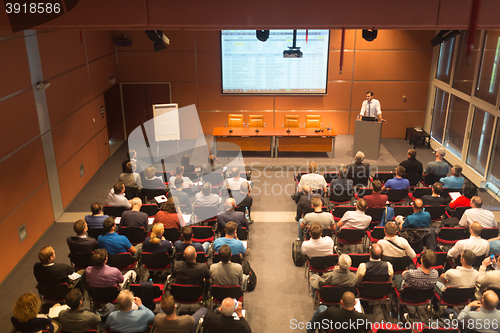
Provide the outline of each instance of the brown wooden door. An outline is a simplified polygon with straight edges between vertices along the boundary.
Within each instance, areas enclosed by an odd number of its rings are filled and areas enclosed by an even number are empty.
[[[121,105],[120,88],[118,84],[117,84],[104,92],[105,106],[107,122],[108,136],[109,139],[114,139],[125,140],[122,110]]]

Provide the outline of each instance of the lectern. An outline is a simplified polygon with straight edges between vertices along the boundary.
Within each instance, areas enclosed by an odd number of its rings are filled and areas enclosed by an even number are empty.
[[[362,151],[365,155],[366,159],[374,160],[378,160],[380,151],[380,143],[381,137],[382,123],[369,121],[355,120],[355,130],[353,150],[353,157],[358,151]]]

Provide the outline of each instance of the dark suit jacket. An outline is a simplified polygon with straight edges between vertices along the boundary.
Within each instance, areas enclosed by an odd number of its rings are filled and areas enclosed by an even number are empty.
[[[231,221],[236,223],[239,227],[247,227],[248,229],[248,222],[245,217],[245,215],[243,212],[233,211],[235,210],[231,210],[219,214],[217,215],[217,219],[218,225],[220,229],[218,230],[224,230],[225,228],[226,223]]]
[[[68,275],[72,274],[74,271],[72,267],[66,264],[56,263],[50,266],[45,266],[38,262],[34,266],[34,273],[36,280],[40,283],[53,283],[55,284],[60,283],[69,282]]]
[[[204,331],[208,333],[251,333],[251,329],[244,317],[240,318],[240,320],[236,320],[231,316],[225,316],[221,314],[211,313],[205,317],[204,326]]]
[[[367,327],[367,318],[365,314],[361,314],[354,310],[347,310],[343,308],[331,307],[319,314],[319,320],[322,321],[326,318],[328,322],[333,321],[334,325],[338,322],[342,323],[347,322],[347,325],[343,324],[346,329],[339,329],[334,332],[365,332],[369,331],[369,327]],[[336,324],[340,327],[342,327],[342,325]],[[358,318],[360,320],[358,323]]]
[[[67,243],[69,247],[71,253],[89,253],[93,251],[98,248],[98,244],[96,239],[87,237],[83,238],[75,236],[71,236],[67,238]]]
[[[348,166],[348,171],[347,178],[353,180],[354,186],[358,186],[361,185],[366,186],[368,182],[368,180],[371,175],[370,174],[370,164],[368,163],[356,163],[356,162]]]

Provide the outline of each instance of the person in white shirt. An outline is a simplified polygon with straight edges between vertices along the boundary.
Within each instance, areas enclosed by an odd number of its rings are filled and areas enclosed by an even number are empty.
[[[454,269],[450,269],[441,275],[439,280],[436,284],[436,291],[440,294],[447,288],[470,288],[475,286],[478,275],[478,271],[471,267],[474,264],[476,257],[474,253],[469,250],[465,250],[461,255],[460,261],[462,266],[458,266]]]
[[[492,261],[489,256],[483,260],[482,264],[479,269],[479,274],[477,280],[477,284],[479,289],[476,293],[476,298],[480,298],[481,294],[488,288],[496,288],[500,289],[500,269],[498,269],[498,265],[500,262],[500,258],[495,259],[494,257]],[[486,271],[488,265],[496,263],[497,267],[496,269]]]
[[[310,226],[311,239],[302,243],[302,253],[309,258],[324,256],[327,256],[333,254],[334,243],[331,237],[327,236],[321,237],[323,229],[319,223],[315,222]]]
[[[302,187],[306,184],[310,186],[312,192],[317,192],[321,190],[326,194],[327,187],[327,183],[324,177],[318,173],[318,165],[314,162],[310,162],[308,166],[308,174],[302,175],[298,185],[298,193],[301,194],[302,192]],[[299,194],[296,199],[297,204],[300,198]]]
[[[411,259],[415,258],[416,254],[405,238],[396,235],[397,231],[397,225],[393,222],[388,222],[385,226],[384,232],[386,236],[381,240],[378,241],[378,243],[382,248],[385,256],[394,257],[403,257],[407,256]]]
[[[125,185],[121,182],[116,182],[113,187],[108,194],[106,201],[106,204],[111,206],[118,207],[126,207],[124,208],[130,209],[132,205],[131,204],[132,200],[128,200],[125,196]]]
[[[180,166],[177,166],[175,172],[175,176],[170,177],[169,180],[169,186],[172,188],[176,188],[175,185],[175,179],[180,177],[183,181],[183,188],[185,189],[193,187],[194,185],[190,178],[188,177],[183,176],[184,168],[182,165],[178,165]]]
[[[472,208],[465,211],[460,220],[459,224],[467,229],[474,222],[479,222],[483,228],[493,228],[497,227],[497,222],[496,222],[494,214],[490,211],[481,208],[482,206],[482,200],[479,196],[475,196],[471,198],[471,206]]]
[[[487,240],[483,239],[479,236],[482,230],[481,224],[477,222],[473,222],[470,226],[470,233],[471,235],[469,239],[459,240],[448,252],[448,257],[457,258],[462,252],[466,250],[470,250],[477,256],[488,255],[490,247]]]
[[[359,114],[358,119],[361,120],[363,116],[368,117],[372,117],[376,118],[380,122],[385,122],[385,121],[382,117],[382,113],[380,103],[378,100],[373,98],[373,94],[374,95],[372,91],[368,91],[366,94],[366,99],[362,104],[361,110]]]
[[[367,229],[373,217],[365,214],[366,208],[367,210],[367,205],[365,200],[361,198],[357,202],[356,207],[356,211],[349,211],[345,212],[341,219],[337,224],[333,226],[334,230],[338,230],[342,228],[348,228],[363,229]]]

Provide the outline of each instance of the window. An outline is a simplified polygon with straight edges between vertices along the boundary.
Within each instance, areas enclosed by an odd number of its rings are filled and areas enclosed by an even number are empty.
[[[479,173],[484,176],[485,174],[488,155],[491,138],[493,134],[493,129],[495,118],[490,114],[480,109],[476,109],[474,116],[467,159],[467,163]]]
[[[457,97],[452,95],[450,102],[450,106],[448,114],[444,146],[450,150],[454,154],[460,158],[461,156],[465,133],[467,120],[469,105],[469,103]]]
[[[443,142],[444,127],[446,118],[446,113],[448,105],[449,95],[448,93],[436,87],[436,93],[433,110],[433,115],[431,129],[431,134],[433,138],[437,141],[442,144]]]
[[[500,188],[500,132],[500,126],[497,126],[496,131],[495,137],[495,141],[493,145],[493,149],[490,164],[490,168],[491,172],[489,181],[493,183],[496,187]]]
[[[458,55],[455,67],[453,81],[453,87],[462,92],[468,95],[472,94],[472,88],[474,76],[475,66],[480,48],[476,47],[472,52],[468,60],[466,55],[467,45],[467,31],[462,31],[459,36],[460,36],[458,48]],[[479,45],[480,33],[479,29],[476,34],[475,41],[475,45]]]
[[[495,105],[496,103],[497,96],[500,78],[500,63],[500,31],[486,31],[485,34],[484,48],[483,48],[480,67],[478,77],[477,88],[476,86],[475,96],[482,99],[487,102]]]
[[[456,38],[452,38],[452,39],[445,42],[441,44],[440,49],[438,64],[437,68],[436,77],[438,79],[449,84],[450,82],[452,62],[453,56],[453,52]]]

